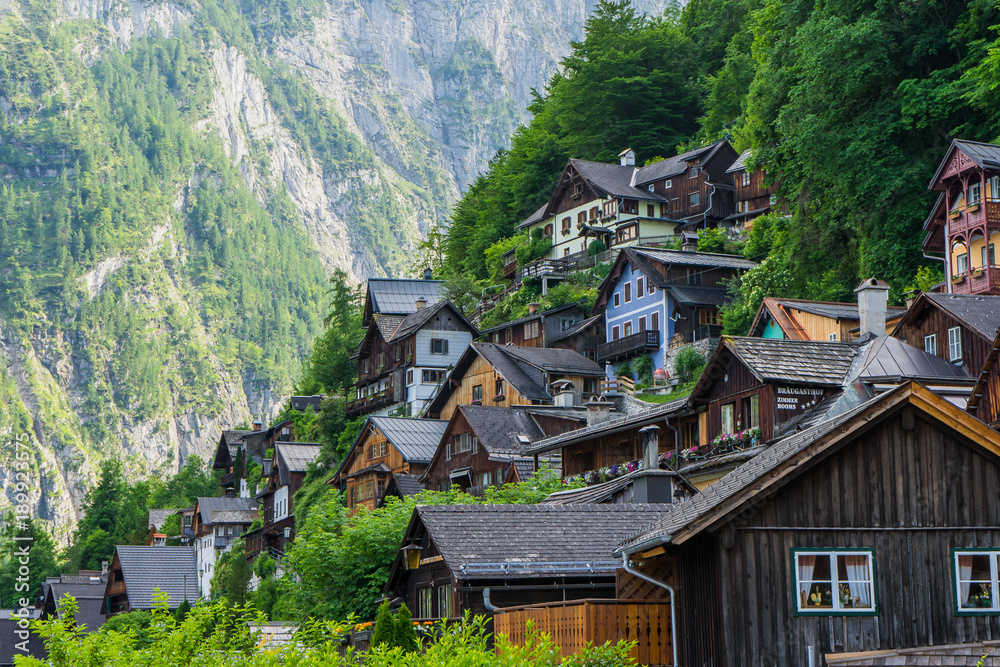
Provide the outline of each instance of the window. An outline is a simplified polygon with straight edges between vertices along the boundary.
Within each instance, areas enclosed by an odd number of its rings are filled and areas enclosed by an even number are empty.
[[[600,212],[599,208],[595,206],[590,209],[590,219],[592,220],[596,220],[599,216],[600,218]]]
[[[363,368],[362,372],[366,374],[369,372],[369,359],[367,358],[363,360],[362,368]]]
[[[633,332],[632,329],[632,322],[626,322],[623,326],[623,331],[625,337],[631,336]]]
[[[653,204],[647,204],[647,217],[652,218],[656,217],[655,210],[655,205]],[[649,187],[652,188],[652,186]]]
[[[554,224],[550,223],[545,226],[544,231],[544,236],[547,237],[552,237],[553,233],[553,225]]]
[[[669,211],[669,203],[660,203],[660,217],[664,218],[668,217]]]
[[[474,435],[470,437],[471,443],[471,450],[473,454],[478,453],[478,437]]]
[[[687,280],[687,284],[690,285],[700,286],[701,282],[702,272],[695,267],[688,267],[686,274]]]
[[[395,362],[398,363],[402,360],[402,348],[397,344],[394,348],[394,354]]]
[[[422,370],[422,383],[427,384],[438,384],[445,375],[445,370]]]
[[[672,186],[672,180],[669,180],[669,179],[665,181],[664,186],[665,189],[670,189]]]
[[[369,455],[370,459],[380,458],[386,456],[387,452],[387,445],[386,441],[380,441],[372,444],[370,448]]]
[[[759,428],[760,424],[760,419],[759,396],[756,394],[743,399],[742,404],[742,412],[741,419],[743,428]]]
[[[936,334],[930,334],[925,336],[924,337],[924,351],[928,353],[936,356],[938,354],[937,349],[937,345]]]
[[[525,323],[523,326],[523,334],[525,339],[531,339],[539,337],[539,322],[537,321]]]
[[[732,434],[735,430],[734,413],[735,405],[734,403],[729,403],[721,406],[721,410],[722,434]]]
[[[636,282],[636,297],[641,298],[644,294],[644,278],[638,278]]]
[[[624,199],[621,204],[622,212],[626,214],[638,214],[638,203],[636,200],[632,200]]]
[[[631,282],[626,282],[624,285],[624,299],[625,303],[631,302],[632,298]]]
[[[445,339],[431,339],[431,348],[430,350],[432,354],[448,354],[448,341]]]
[[[700,171],[699,167],[695,166],[696,167],[692,167],[689,173],[689,179],[693,179],[698,177]]]
[[[433,617],[432,603],[433,601],[433,589],[430,587],[418,590],[417,618],[428,619]]]
[[[839,339],[837,333],[831,333],[829,334],[828,335],[828,341],[835,342]]]
[[[957,273],[959,274],[963,274],[969,271],[969,258],[968,253],[961,253],[956,257]]]
[[[717,308],[699,308],[699,324],[704,325],[709,325],[714,326],[719,324],[719,313]]]
[[[644,316],[638,318],[638,332],[642,332],[646,331],[646,326],[647,318]]]
[[[981,614],[989,612],[1000,612],[1000,604],[998,578],[998,558],[1000,551],[979,549],[953,550],[954,569],[953,580],[956,585],[956,614]]]
[[[973,206],[979,204],[981,199],[981,183],[975,182],[970,184],[968,190],[968,205]]]
[[[414,341],[412,339],[406,342],[406,355],[408,358],[412,358],[413,352]]]
[[[620,338],[620,331],[619,326],[616,325],[612,327],[612,341],[617,340]]]
[[[745,187],[750,185],[751,181],[751,176],[748,172],[744,171],[742,174],[742,185]]]
[[[505,331],[505,342],[508,343],[512,343],[513,341],[513,328],[507,328]]]
[[[495,381],[495,397],[500,397],[505,395],[505,389],[504,380],[501,378],[497,378]]]
[[[952,362],[961,361],[962,355],[962,350],[961,331],[959,327],[952,327],[948,329],[949,349],[949,360]]]
[[[483,389],[482,385],[475,385],[472,389],[472,401],[482,401],[483,393]]]
[[[385,364],[385,353],[380,351],[377,355],[377,363],[376,361],[377,368],[381,369]]]
[[[981,265],[984,267],[989,266],[993,266],[996,264],[995,257],[995,248],[993,243],[985,245],[981,248]]]
[[[478,447],[478,441],[476,437],[468,433],[459,435],[455,435],[453,439],[454,442],[453,453],[462,453],[471,451],[476,454]]]
[[[569,256],[570,252],[570,250],[568,247],[563,249],[563,256],[565,257]]]
[[[659,331],[659,312],[653,312],[650,316],[651,329],[654,331]]]
[[[573,195],[574,197],[578,197],[582,195],[582,183],[576,183],[575,185],[574,183]]]
[[[619,293],[615,293],[613,299],[614,304],[615,308],[620,306],[620,295]]]
[[[996,201],[1000,200],[1000,176],[992,176],[987,181],[987,198],[991,201]]]
[[[700,203],[700,193],[695,193],[689,194],[689,202],[691,206],[698,206]]]
[[[446,443],[445,456],[446,461],[451,460],[453,453],[453,443],[448,442],[450,443]]]
[[[452,588],[451,583],[443,586],[438,587],[438,616],[444,618],[449,618],[453,615],[452,610]]]
[[[647,186],[647,190],[650,192],[654,192],[654,185],[655,184],[651,183]]]
[[[794,568],[796,583],[796,611],[800,614],[876,614],[872,560],[872,552],[865,550],[843,550],[827,551],[793,550]]]
[[[655,287],[652,281],[648,281],[647,284],[647,290],[648,294],[653,294],[655,291]]]
[[[411,369],[407,371],[406,378],[406,382],[408,386],[413,384],[413,370]]]
[[[577,220],[578,226],[581,226],[587,222],[587,211],[580,211],[577,216]]]
[[[561,227],[564,234],[568,234],[571,228],[571,218],[567,216],[562,219]]]

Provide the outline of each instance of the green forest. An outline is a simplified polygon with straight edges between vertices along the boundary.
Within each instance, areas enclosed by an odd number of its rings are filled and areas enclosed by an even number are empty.
[[[766,169],[789,208],[790,216],[763,218],[744,242],[721,247],[716,239],[705,239],[706,249],[736,251],[762,264],[732,288],[734,300],[723,314],[728,333],[743,334],[764,295],[850,301],[859,279],[875,275],[891,284],[891,298],[898,303],[907,289],[932,285],[941,265],[921,257],[922,225],[935,198],[926,185],[953,138],[989,141],[1000,138],[998,10],[995,0],[888,2],[873,0],[694,0],[661,16],[640,15],[628,2],[602,2],[586,25],[586,35],[563,61],[563,68],[533,100],[530,122],[516,130],[509,149],[499,153],[458,204],[441,242],[443,270],[451,276],[458,292],[470,293],[496,282],[501,252],[527,241],[514,236],[514,227],[546,201],[569,157],[612,162],[624,147],[633,147],[639,165],[727,137],[737,151],[752,149],[751,167]]]

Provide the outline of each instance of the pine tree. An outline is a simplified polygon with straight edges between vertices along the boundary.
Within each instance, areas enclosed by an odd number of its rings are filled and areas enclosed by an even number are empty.
[[[405,652],[415,652],[418,648],[417,635],[412,620],[411,614],[405,602],[397,612],[396,623],[395,645],[399,647]]]
[[[373,633],[370,642],[371,647],[375,647],[383,644],[390,648],[395,647],[396,637],[396,620],[389,607],[388,600],[379,607]]]

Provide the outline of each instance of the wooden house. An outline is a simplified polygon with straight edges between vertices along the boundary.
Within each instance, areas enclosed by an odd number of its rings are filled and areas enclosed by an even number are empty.
[[[928,189],[941,192],[924,224],[926,234],[923,244],[924,255],[941,257],[945,265],[945,289],[947,293],[1000,295],[1000,269],[996,261],[995,247],[1000,237],[1000,146],[955,139],[931,180]]]
[[[304,484],[309,465],[315,461],[321,450],[321,445],[310,443],[276,443],[273,460],[266,460],[263,472],[267,475],[266,484],[257,494],[256,499],[260,504],[260,515],[263,525],[245,534],[245,545],[248,556],[253,559],[261,552],[283,555],[295,535],[294,495]]]
[[[726,172],[732,179],[734,190],[735,212],[726,217],[726,221],[732,223],[737,229],[749,229],[754,219],[770,212],[777,207],[777,184],[767,184],[767,172],[763,169],[751,170],[746,163],[752,155],[748,148],[730,165]]]
[[[627,149],[620,154],[620,164],[599,163],[574,158],[569,160],[548,202],[517,226],[529,234],[537,229],[554,244],[546,257],[551,260],[582,256],[592,241],[600,239],[608,249],[646,243],[666,243],[681,229],[716,227],[734,212],[733,187],[726,170],[738,156],[727,141],[723,140],[646,166],[636,167],[634,151]]]
[[[968,412],[995,430],[1000,430],[1000,366],[997,362],[1000,351],[1000,330],[998,330],[972,391],[966,408]]]
[[[358,363],[358,381],[352,390],[354,395],[347,403],[348,418],[373,413],[406,417],[419,414],[429,399],[437,390],[448,370],[457,361],[471,341],[480,333],[449,301],[439,301],[432,305],[425,305],[425,296],[420,296],[411,313],[404,316],[376,314],[353,358]]]
[[[193,539],[197,563],[199,593],[206,598],[211,598],[211,583],[215,570],[215,565],[221,553],[228,551],[236,539],[244,535],[252,524],[261,517],[258,500],[249,498],[227,497],[199,497],[196,502],[192,527]]]
[[[220,481],[225,494],[244,497],[249,496],[249,488],[247,484],[247,462],[252,461],[261,466],[269,450],[273,450],[276,442],[291,442],[295,440],[294,423],[289,418],[278,422],[264,429],[262,421],[255,421],[252,430],[223,430],[220,436],[212,466],[216,470],[225,471]],[[242,464],[237,465],[242,455]]]
[[[604,342],[604,319],[601,314],[587,319],[583,310],[577,304],[569,304],[542,312],[537,312],[537,304],[530,304],[531,311],[528,316],[481,331],[484,341],[499,345],[511,345],[525,347],[548,347],[572,350],[596,361],[598,345]]]
[[[964,366],[973,375],[978,375],[991,351],[995,334],[1000,324],[1000,296],[921,293],[896,326],[892,332],[893,336],[950,362]]]
[[[716,338],[721,334],[722,324],[719,309],[727,297],[727,282],[757,264],[738,256],[698,252],[693,249],[679,251],[637,247],[627,249],[619,254],[610,272],[600,286],[595,309],[604,311],[606,341],[598,346],[597,359],[599,363],[610,362],[615,363],[642,355],[649,355],[655,369],[663,369],[668,350],[700,340]]]
[[[503,485],[515,462],[531,462],[525,455],[531,442],[544,437],[544,432],[529,410],[517,408],[459,405],[450,419],[428,467],[420,481],[430,489],[444,491],[454,487],[476,495],[482,495],[487,487]],[[570,419],[567,425],[571,428],[579,427],[579,421]]]
[[[418,481],[429,465],[447,426],[447,421],[439,420],[371,416],[329,483],[341,489],[348,509],[364,506],[374,510],[387,494],[410,495],[424,488]]]
[[[108,568],[109,562],[104,561],[104,570],[81,570],[75,574],[63,574],[48,578],[42,583],[35,603],[36,617],[41,620],[58,619],[64,608],[64,598],[71,597],[77,602],[77,609],[74,615],[75,624],[88,633],[97,631],[105,621],[103,601],[109,575]]]
[[[566,407],[581,405],[589,398],[599,393],[599,383],[605,373],[595,362],[572,350],[510,346],[487,343],[473,343],[467,348],[424,411],[424,417],[449,420],[459,405],[480,405],[496,407],[509,407],[523,405],[559,405]]]
[[[118,545],[111,562],[102,604],[105,616],[141,610],[150,611],[156,606],[153,597],[157,590],[167,595],[169,609],[175,609],[185,600],[193,604],[201,597],[198,581],[197,559],[194,547],[174,547],[128,546]]]
[[[498,607],[569,600],[616,597],[616,570],[622,563],[613,556],[614,549],[626,537],[663,518],[667,505],[577,505],[454,505],[417,507],[405,532],[400,552],[393,564],[385,588],[387,596],[405,602],[416,619],[460,618],[465,611],[490,616]]]
[[[678,664],[728,666],[820,666],[985,664],[941,658],[953,651],[955,656],[1000,632],[1000,593],[996,578],[1000,524],[1000,476],[1000,436],[956,406],[916,383],[906,383],[831,419],[785,437],[692,499],[671,506],[666,518],[618,548],[630,567],[669,587],[674,606]]]
[[[748,336],[768,338],[787,338],[792,340],[849,342],[857,338],[860,326],[860,314],[858,304],[765,297],[749,329]],[[885,310],[885,323],[883,332],[892,330],[906,312],[906,308],[887,306]]]

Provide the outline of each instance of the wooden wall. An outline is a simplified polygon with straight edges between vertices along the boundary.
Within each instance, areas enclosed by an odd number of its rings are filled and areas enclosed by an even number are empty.
[[[451,419],[458,405],[468,405],[473,403],[472,393],[474,385],[483,385],[483,399],[482,404],[488,406],[509,407],[517,405],[529,405],[533,402],[526,399],[517,392],[515,388],[505,382],[505,400],[497,402],[493,402],[495,382],[500,376],[484,358],[477,355],[453,392],[445,404],[437,418],[446,420]]]
[[[447,490],[450,486],[450,471],[471,467],[473,476],[471,486],[479,485],[478,477],[482,473],[490,473],[492,481],[502,482],[510,464],[489,461],[489,453],[485,445],[480,441],[475,452],[469,451],[459,453],[453,452],[450,460],[447,459],[445,447],[447,443],[453,442],[454,437],[464,434],[476,435],[462,412],[458,411],[451,420],[447,428],[427,474],[427,488],[433,490]],[[495,479],[497,470],[501,468],[499,480]]]
[[[1000,424],[1000,359],[994,361],[988,373],[986,382],[980,402],[976,409],[975,416],[995,430]]]
[[[639,428],[590,439],[585,442],[568,446],[562,449],[563,477],[570,477],[606,466],[624,463],[638,459],[642,454],[638,432]]]
[[[762,503],[755,504],[702,543],[679,547],[676,555],[685,654],[681,664],[742,665],[796,667],[808,664],[807,646],[814,646],[819,653],[852,652],[981,641],[1000,637],[1000,616],[956,616],[951,551],[953,547],[998,547],[1000,538],[1000,461],[955,436],[953,431],[918,414],[906,416],[907,406],[825,459]],[[822,548],[872,548],[874,555],[877,616],[795,616],[791,548]],[[725,660],[703,653],[709,646],[725,646]],[[726,632],[710,637],[699,633],[720,623]],[[718,587],[725,605],[715,605],[716,594],[705,588]]]
[[[744,171],[739,171],[732,174],[735,187],[735,200],[747,202],[747,211],[756,210],[770,206],[770,197],[777,189],[773,186],[767,186],[765,182],[765,175],[763,171],[750,172],[750,184],[744,187],[742,177]]]
[[[358,491],[352,491],[365,485],[370,479],[381,480],[388,483],[388,473],[373,473],[356,477],[349,476],[367,467],[383,463],[394,473],[422,474],[426,468],[424,464],[413,465],[404,460],[403,456],[388,440],[380,430],[370,424],[355,449],[348,454],[353,458],[340,476],[344,483],[344,492],[349,507],[364,506],[372,510],[376,508],[379,498],[375,497],[352,503],[351,496],[357,497]],[[372,447],[381,443],[386,443],[386,455],[370,457]]]
[[[892,335],[921,350],[924,350],[924,336],[937,333],[937,356],[949,361],[948,338],[948,329],[958,325],[962,331],[962,350],[963,362],[967,370],[974,376],[980,372],[992,346],[992,342],[962,322],[928,301],[926,301],[922,311],[908,323],[898,328]]]

